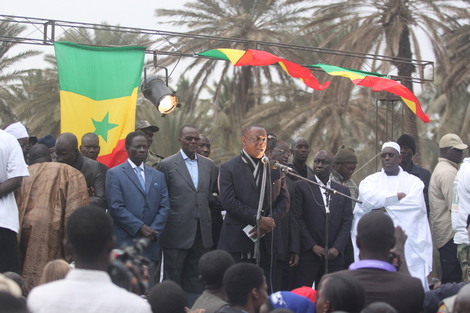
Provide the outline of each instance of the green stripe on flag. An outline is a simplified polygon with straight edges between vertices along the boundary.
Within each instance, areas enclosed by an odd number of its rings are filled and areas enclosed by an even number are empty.
[[[333,72],[349,72],[354,73],[365,76],[371,76],[387,78],[387,76],[377,73],[358,70],[340,67],[332,65],[326,64],[317,64],[313,65],[307,65],[307,67],[314,68],[320,68],[324,70],[324,71],[328,73]]]
[[[197,55],[219,59],[230,61],[226,54],[218,50],[214,49],[215,50],[209,50],[201,52],[196,54]]]
[[[115,47],[100,47],[88,46],[67,42],[54,42],[58,67],[60,72],[59,78],[60,90],[76,93],[97,101],[122,97],[129,96],[132,92],[134,88],[139,86],[141,78],[145,51],[145,47],[139,46]]]

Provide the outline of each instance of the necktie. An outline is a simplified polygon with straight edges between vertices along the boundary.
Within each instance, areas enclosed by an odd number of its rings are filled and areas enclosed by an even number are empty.
[[[145,182],[143,176],[141,174],[142,169],[140,167],[136,167],[134,168],[139,181],[143,189],[144,191],[145,189]]]

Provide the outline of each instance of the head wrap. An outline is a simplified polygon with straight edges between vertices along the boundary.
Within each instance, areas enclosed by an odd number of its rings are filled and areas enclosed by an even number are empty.
[[[53,135],[49,134],[44,137],[38,139],[38,143],[46,145],[49,149],[50,148],[54,147],[56,142],[56,138]]]
[[[279,308],[286,308],[296,313],[314,313],[314,305],[312,301],[305,297],[286,291],[281,291],[273,293],[268,297],[274,309]]]
[[[390,147],[396,150],[399,155],[400,151],[400,147],[396,142],[390,141],[389,142],[385,142],[382,146],[381,152],[382,151],[386,148],[389,147]]]
[[[343,146],[336,154],[334,158],[334,162],[337,163],[357,163],[357,158],[355,154],[353,149],[349,148],[347,148]]]
[[[25,138],[29,138],[29,136],[25,126],[20,122],[16,122],[6,127],[4,130],[8,133],[12,135],[17,139]]]
[[[411,136],[407,134],[403,134],[397,139],[397,143],[401,146],[404,145],[408,146],[413,152],[413,156],[416,152],[416,146],[415,139]]]

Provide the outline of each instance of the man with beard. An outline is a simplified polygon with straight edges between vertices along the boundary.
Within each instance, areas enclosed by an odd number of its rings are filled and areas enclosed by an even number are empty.
[[[298,287],[303,286],[312,286],[313,282],[317,286],[325,272],[325,262],[328,262],[328,272],[335,272],[343,269],[344,263],[344,249],[349,239],[352,219],[352,209],[351,200],[338,194],[329,195],[329,211],[327,211],[328,195],[325,194],[325,190],[319,186],[310,184],[304,181],[298,181],[295,188],[294,205],[299,211],[300,237],[300,244],[301,250],[296,282]],[[330,173],[334,157],[331,152],[321,150],[314,156],[314,180],[319,184],[336,190],[349,196],[349,189],[330,180]],[[326,250],[326,227],[328,227],[328,250]],[[326,217],[328,213],[328,226],[326,226]]]
[[[409,271],[412,276],[420,279],[425,290],[429,290],[427,277],[432,267],[432,242],[423,194],[424,185],[420,179],[402,170],[399,165],[400,159],[400,146],[394,142],[387,142],[382,145],[381,155],[382,170],[366,177],[359,185],[359,199],[363,204],[358,203],[355,207],[352,234],[354,244],[357,231],[357,225],[362,216],[373,210],[378,209],[386,211],[396,226],[400,226],[408,236],[405,246],[405,255]],[[359,252],[355,246],[355,255],[357,256]]]
[[[57,139],[55,151],[58,162],[68,164],[81,172],[84,176],[86,181],[89,194],[90,203],[95,204],[104,209],[106,209],[106,200],[104,188],[104,184],[105,178],[100,168],[99,162],[83,156],[79,151],[77,137],[71,133],[63,133]]]
[[[415,139],[411,136],[406,134],[402,134],[397,140],[397,142],[400,146],[400,165],[403,170],[421,179],[424,184],[423,194],[425,199],[426,207],[429,216],[429,201],[428,192],[430,181],[431,175],[430,171],[420,167],[415,164],[412,159],[416,152],[416,148]]]

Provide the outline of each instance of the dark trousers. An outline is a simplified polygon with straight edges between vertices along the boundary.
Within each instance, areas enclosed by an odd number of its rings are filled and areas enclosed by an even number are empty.
[[[170,280],[174,281],[180,285],[185,292],[192,294],[200,294],[203,290],[202,282],[200,281],[199,274],[198,265],[200,257],[210,249],[204,248],[200,231],[199,224],[198,226],[193,246],[189,249],[169,249],[167,248],[163,249],[164,257],[163,263],[164,269],[164,280]]]
[[[315,281],[315,289],[317,289],[320,281],[322,277],[325,273],[325,264],[324,259],[320,257],[315,254],[310,250],[304,251],[300,254],[299,264],[297,269],[296,282],[296,287],[300,287],[305,286],[311,287]],[[343,269],[344,261],[343,256],[340,254],[335,260],[329,261],[328,266],[328,273],[339,271]]]
[[[9,229],[0,227],[0,273],[11,271],[16,273],[21,274],[21,267],[20,256],[19,245],[17,237],[17,233]]]
[[[453,239],[450,239],[445,245],[438,249],[439,255],[440,253],[440,258],[442,274],[441,282],[443,283],[462,282],[462,273],[460,263],[457,257],[457,245],[453,243]]]

